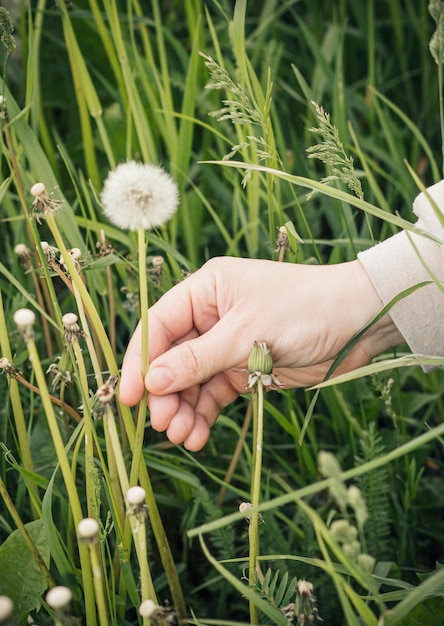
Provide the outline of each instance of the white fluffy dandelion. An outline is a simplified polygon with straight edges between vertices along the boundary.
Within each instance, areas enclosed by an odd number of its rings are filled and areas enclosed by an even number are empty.
[[[159,166],[129,161],[119,165],[107,175],[101,194],[101,199],[104,213],[112,223],[120,228],[135,231],[141,228],[148,230],[162,225],[173,216],[177,209],[179,198],[178,187],[169,174]]]

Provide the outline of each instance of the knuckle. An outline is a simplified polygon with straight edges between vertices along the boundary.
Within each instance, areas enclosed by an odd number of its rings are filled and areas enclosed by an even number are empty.
[[[182,367],[186,376],[193,378],[202,370],[202,365],[201,360],[195,349],[194,341],[187,341],[181,345],[181,355]]]

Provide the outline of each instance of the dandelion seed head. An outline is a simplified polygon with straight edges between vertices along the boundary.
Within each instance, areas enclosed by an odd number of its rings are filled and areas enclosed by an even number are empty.
[[[113,224],[120,228],[135,231],[141,228],[148,230],[162,225],[173,216],[177,209],[179,198],[177,186],[169,174],[159,166],[129,161],[119,165],[107,175],[101,194],[101,199],[104,213]]]

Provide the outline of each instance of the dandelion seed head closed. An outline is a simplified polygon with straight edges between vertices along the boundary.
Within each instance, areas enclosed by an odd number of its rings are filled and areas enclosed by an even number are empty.
[[[173,216],[177,209],[179,198],[177,186],[169,174],[159,166],[129,161],[119,165],[107,175],[101,194],[101,199],[104,213],[113,224],[120,228],[135,231],[141,228],[148,230],[162,225]]]

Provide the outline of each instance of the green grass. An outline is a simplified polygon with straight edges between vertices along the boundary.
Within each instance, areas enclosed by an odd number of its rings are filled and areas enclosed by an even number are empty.
[[[192,624],[248,624],[250,603],[259,613],[259,624],[288,624],[288,619],[275,605],[303,601],[290,586],[294,578],[311,581],[320,617],[331,625],[376,624],[384,613],[383,625],[441,624],[443,620],[442,423],[444,380],[440,369],[426,375],[408,359],[386,358],[317,392],[302,390],[266,394],[260,508],[266,522],[259,525],[261,564],[268,586],[259,578],[248,586],[248,529],[238,504],[250,499],[253,430],[248,427],[248,397],[241,398],[221,415],[204,450],[194,454],[166,443],[164,436],[132,425],[143,406],[132,411],[119,406],[117,419],[118,445],[105,420],[93,420],[86,406],[102,380],[117,372],[138,316],[138,238],[105,222],[98,197],[108,170],[126,158],[161,164],[176,178],[181,197],[179,212],[167,225],[148,235],[147,264],[150,302],[214,255],[277,259],[277,227],[288,224],[291,247],[286,262],[335,263],[356,258],[356,253],[412,222],[411,203],[418,190],[412,170],[426,186],[440,179],[443,168],[438,68],[427,47],[435,26],[425,3],[298,0],[244,1],[76,0],[72,10],[61,1],[20,2],[15,24],[17,51],[6,59],[1,89],[7,99],[1,153],[0,210],[3,255],[0,261],[0,356],[11,361],[21,377],[0,376],[0,594],[15,598],[17,624],[31,614],[38,625],[54,623],[54,612],[43,603],[46,590],[53,584],[69,586],[74,594],[69,613],[89,624],[99,623],[105,609],[109,624],[141,624],[136,608],[140,602],[139,564],[119,482],[120,456],[127,475],[153,491],[147,528],[149,570],[159,605],[166,600]],[[364,199],[357,198],[343,182],[320,183],[333,170],[306,151],[321,139],[311,129],[319,125],[313,101],[328,113],[362,186]],[[359,530],[360,549],[377,560],[371,575],[330,532],[331,521],[344,516],[356,526],[356,512],[331,495],[356,484],[365,497],[369,518]],[[73,381],[54,387],[48,369],[63,352],[61,315],[74,309],[92,330],[90,343],[81,343],[84,367],[72,349],[67,357]],[[53,245],[57,231],[66,248],[79,247],[85,260],[79,297],[35,252],[41,239]],[[87,566],[88,550],[78,547],[74,523],[80,513],[101,519],[99,550],[105,593],[98,605]],[[30,220],[31,186],[39,180],[64,206],[54,219],[38,225]],[[15,310],[29,306],[37,313],[34,365],[12,319]],[[320,476],[318,463],[320,451],[333,453],[341,473]],[[13,248],[23,242],[32,250],[32,265],[23,269]],[[161,282],[152,273],[152,257],[159,254],[166,258]],[[111,253],[100,257],[98,244],[110,242]],[[62,410],[50,396],[73,408]],[[166,542],[172,559],[163,557]],[[175,588],[173,561],[180,585]]]

